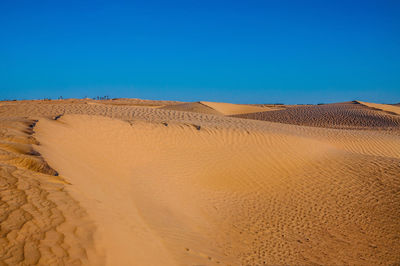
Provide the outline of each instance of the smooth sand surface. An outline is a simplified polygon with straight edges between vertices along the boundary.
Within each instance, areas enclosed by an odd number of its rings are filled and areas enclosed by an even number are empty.
[[[395,114],[400,115],[400,106],[399,106],[384,104],[370,103],[358,101],[359,103],[369,107],[376,108],[376,109],[388,112]]]
[[[177,104],[162,106],[161,109],[174,110],[179,111],[194,112],[208,114],[222,115],[223,114],[213,108],[203,104],[200,102],[194,102],[192,103],[187,103]]]
[[[250,105],[236,104],[227,103],[209,102],[202,101],[201,103],[223,114],[224,115],[231,115],[244,114],[274,110],[274,108],[272,107],[263,107]]]
[[[271,113],[276,122],[251,120],[224,116],[232,110],[224,105],[206,106],[214,111],[219,108],[218,114],[197,112],[189,105],[189,111],[139,106],[60,101],[54,102],[27,102],[5,103],[0,108],[0,178],[1,214],[0,262],[13,265],[41,264],[46,265],[276,265],[347,265],[387,265],[400,263],[400,131],[397,115],[358,103],[347,103],[322,106],[295,107],[261,113]]]
[[[231,115],[247,114],[249,113],[262,112],[279,109],[274,107],[262,107],[253,105],[235,104],[227,103],[211,102],[201,101],[199,102],[183,103],[177,104],[167,105],[160,107],[163,109],[194,112],[207,114],[224,115],[228,116]]]

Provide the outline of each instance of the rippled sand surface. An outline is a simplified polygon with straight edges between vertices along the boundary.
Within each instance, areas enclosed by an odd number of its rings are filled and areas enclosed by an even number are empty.
[[[330,264],[386,265],[400,263],[400,117],[397,111],[398,106],[356,102],[309,106],[265,107],[206,102],[188,103],[147,101],[135,99],[97,101],[85,100],[1,102],[0,110],[0,264],[17,265],[286,265]]]

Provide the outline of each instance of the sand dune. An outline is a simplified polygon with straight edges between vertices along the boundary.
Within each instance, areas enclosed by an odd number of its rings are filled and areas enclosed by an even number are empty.
[[[380,110],[395,114],[400,115],[400,108],[399,106],[384,104],[369,103],[365,102],[358,101],[359,103],[364,105],[370,107]]]
[[[173,110],[180,111],[194,112],[208,114],[222,115],[223,114],[213,108],[206,105],[200,102],[195,102],[191,103],[187,103],[170,105],[169,105],[161,107],[161,109]]]
[[[1,200],[7,214],[1,217],[0,260],[10,264],[20,263],[106,265],[303,265],[319,264],[328,265],[385,265],[399,263],[400,201],[400,137],[397,116],[359,103],[347,103],[306,107],[291,107],[285,110],[256,113],[274,122],[223,116],[237,111],[228,104],[184,104],[175,109],[125,105],[73,103],[63,101],[56,103],[17,103],[0,106],[0,134]],[[35,163],[20,163],[28,161],[14,158],[34,158]],[[26,194],[19,201],[10,195]]]
[[[141,99],[121,98],[114,98],[116,99],[104,100],[99,100],[85,99],[86,103],[91,104],[115,105],[124,106],[137,106],[156,107],[154,108],[169,105],[173,105],[178,104],[181,102],[173,101],[165,101],[145,100]]]
[[[269,107],[263,107],[251,105],[225,103],[209,102],[201,101],[199,102],[188,103],[169,105],[163,106],[162,109],[165,109],[181,111],[187,111],[201,113],[219,115],[229,115],[246,114],[251,113],[268,111],[273,110],[279,108]]]
[[[369,108],[369,106],[355,102],[348,102],[344,103],[328,104],[314,106],[301,106],[293,107],[282,110],[248,114],[238,115],[236,117],[283,123],[289,124],[334,128],[357,129],[373,128],[390,129],[397,129],[400,125],[400,116],[375,109]],[[389,108],[385,106],[384,108]],[[398,107],[393,107],[393,109]]]
[[[232,115],[243,114],[259,112],[269,111],[275,109],[272,107],[262,107],[250,105],[236,104],[227,103],[207,102],[202,101],[201,103],[212,108],[220,113],[224,115]]]

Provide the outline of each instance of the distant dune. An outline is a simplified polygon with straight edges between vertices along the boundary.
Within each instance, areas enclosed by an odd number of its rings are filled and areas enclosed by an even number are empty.
[[[387,129],[391,128],[396,129],[400,126],[400,116],[396,115],[396,113],[388,113],[389,109],[393,112],[398,111],[398,107],[386,105],[373,105],[355,101],[351,102],[318,105],[310,106],[296,106],[281,110],[239,115],[234,116],[237,117],[290,124],[320,127],[356,129],[375,128]]]
[[[211,107],[206,105],[201,102],[194,102],[192,103],[185,103],[179,104],[167,105],[160,108],[163,109],[181,111],[194,112],[208,114],[222,115],[223,114]]]
[[[262,107],[249,105],[237,104],[224,103],[208,102],[201,102],[201,103],[210,107],[224,115],[233,115],[260,112],[273,110],[273,108],[267,107]]]
[[[370,103],[358,101],[359,103],[372,108],[376,108],[376,109],[388,112],[393,114],[400,115],[400,107],[398,106],[390,105],[386,104],[382,104]]]
[[[168,105],[161,107],[163,109],[182,111],[196,112],[200,113],[220,115],[231,115],[246,114],[251,113],[268,111],[273,110],[278,108],[268,107],[263,107],[251,105],[237,104],[226,103],[208,102],[201,101],[199,102],[187,103]]]
[[[351,102],[311,106],[266,107],[207,102],[186,103],[147,101],[123,99],[118,102],[82,100],[3,102],[0,107],[0,262],[12,265],[312,265],[393,265],[400,261],[400,131],[400,117],[395,106],[360,102]]]

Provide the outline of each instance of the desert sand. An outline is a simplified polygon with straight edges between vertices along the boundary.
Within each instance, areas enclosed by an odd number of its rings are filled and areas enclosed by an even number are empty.
[[[0,265],[292,265],[388,265],[400,263],[400,118],[398,106],[356,101],[336,104],[278,107],[206,102],[191,103],[129,99],[104,100],[77,99],[71,100],[1,102],[0,108]]]

